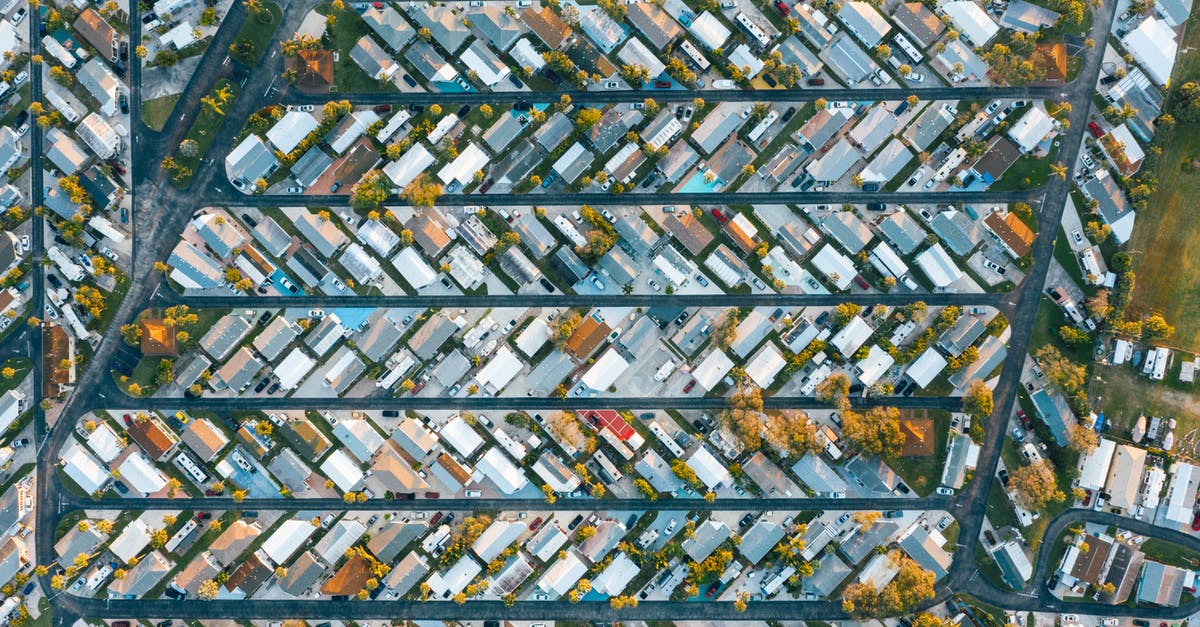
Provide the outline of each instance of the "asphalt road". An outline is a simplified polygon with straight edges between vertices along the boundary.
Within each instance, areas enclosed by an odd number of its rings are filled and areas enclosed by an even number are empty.
[[[1021,357],[1027,351],[1058,225],[1069,190],[1068,182],[1054,178],[1043,190],[1025,193],[895,194],[852,192],[810,194],[716,194],[694,199],[688,196],[651,194],[553,196],[558,203],[620,204],[727,203],[998,202],[1045,199],[1038,206],[1042,230],[1034,245],[1035,266],[1014,294],[978,296],[963,304],[994,304],[1008,315],[1013,331],[996,394],[998,410],[985,426],[986,434],[974,480],[954,498],[898,499],[797,499],[807,509],[945,508],[958,520],[965,543],[928,606],[945,601],[953,591],[965,591],[998,607],[1109,616],[1130,615],[1128,607],[1062,602],[1050,596],[1039,578],[1024,593],[1000,590],[979,576],[971,556],[980,531],[1020,373]],[[215,156],[198,168],[192,192],[179,192],[164,181],[156,163],[175,146],[197,111],[199,98],[222,76],[238,79],[244,91],[228,115],[237,121],[269,102],[324,102],[325,97],[272,93],[270,86],[278,75],[279,55],[268,57],[260,69],[239,68],[224,61],[224,52],[246,15],[241,3],[235,3],[179,102],[169,133],[148,132],[135,115],[133,140],[138,149],[133,168],[136,215],[134,289],[119,310],[115,325],[132,318],[158,284],[149,268],[153,260],[164,258],[193,211],[212,204],[285,204],[282,197],[244,197],[228,188]],[[53,601],[57,625],[76,617],[275,618],[289,616],[316,618],[426,618],[440,620],[494,618],[608,620],[705,618],[711,620],[843,619],[840,601],[752,603],[746,613],[737,613],[729,603],[642,603],[638,608],[616,611],[601,603],[521,602],[509,608],[498,602],[452,603],[299,601],[104,601],[60,595]],[[577,102],[693,99],[697,94],[711,101],[792,101],[821,97],[828,99],[901,98],[916,92],[923,98],[1046,98],[1069,101],[1079,116],[1087,111],[1100,67],[1098,49],[1086,58],[1077,80],[1067,86],[971,89],[734,91],[714,92],[587,92],[570,94]],[[60,420],[42,441],[50,461],[69,437],[74,418],[87,408],[112,403],[102,396],[115,389],[104,367],[121,339],[111,332],[95,354],[100,366],[89,368],[63,410],[72,420]],[[153,399],[121,403],[223,409],[290,407],[301,401],[311,407],[423,407],[425,402],[447,407],[448,399],[369,399]],[[53,530],[62,513],[91,503],[65,493],[55,481],[53,463],[43,463],[38,467],[37,562],[53,560]],[[1132,520],[1074,509],[1051,522],[1047,540],[1076,522],[1093,520],[1160,537],[1200,551],[1200,540]],[[349,504],[340,501],[314,500],[234,503],[217,499],[169,501],[171,507],[326,507],[330,510],[417,507],[434,501]],[[465,408],[583,406],[580,399],[453,399],[453,405]],[[689,509],[795,509],[796,501],[749,499],[688,502]],[[355,103],[441,104],[449,97],[439,94],[409,95],[339,94]],[[709,406],[720,399],[638,399],[602,399],[603,405],[639,408]],[[549,507],[544,501],[438,499],[437,507],[480,508]],[[1074,164],[1086,125],[1076,122],[1062,139],[1060,161]],[[1179,618],[1198,610],[1200,601],[1177,608],[1138,609],[1136,615],[1148,618]],[[454,103],[513,101],[535,95],[455,94]],[[1116,8],[1112,0],[1095,14],[1093,29],[1104,42]],[[954,405],[955,399],[889,399],[888,404],[922,407]],[[226,123],[216,141],[215,155],[223,155],[239,128]],[[276,306],[318,306],[358,301],[289,298]],[[534,204],[539,196],[486,196],[487,204]],[[803,406],[814,399],[775,397],[764,401],[775,406]],[[1043,542],[1037,558],[1036,573],[1047,573],[1050,542]],[[166,508],[168,501],[135,499],[122,502],[133,507]],[[485,198],[447,196],[447,204],[476,204]],[[341,196],[310,196],[304,202],[339,204]],[[636,502],[636,509],[653,509],[680,502]],[[634,502],[605,502],[605,508],[635,507]],[[786,304],[789,296],[746,303]],[[663,295],[645,303],[686,302]],[[580,507],[579,502],[563,499],[554,508]],[[472,303],[503,307],[493,296]],[[135,5],[131,19],[135,38],[140,24]],[[559,98],[560,92],[536,94],[539,100]],[[939,294],[920,298],[935,305]],[[230,306],[243,306],[248,300],[235,298]],[[858,300],[855,295],[827,303]],[[255,299],[255,305],[266,305],[271,299]],[[38,362],[34,376],[43,376]]]
[[[429,105],[503,103],[554,103],[565,95],[575,103],[643,102],[647,97],[662,102],[691,102],[697,97],[709,102],[802,102],[822,98],[828,101],[851,100],[903,100],[914,94],[925,100],[953,99],[986,100],[994,98],[1035,99],[1047,98],[1061,100],[1066,92],[1063,86],[969,87],[918,86],[910,88],[845,88],[740,90],[612,89],[453,93],[363,93],[343,92],[335,96],[355,104]],[[306,94],[298,91],[288,93],[282,101],[286,104],[311,104],[321,106],[330,99],[327,94]]]
[[[620,195],[602,192],[588,193],[519,194],[446,194],[438,198],[437,205],[451,207],[474,206],[563,206],[694,205],[707,207],[758,204],[832,205],[878,203],[937,204],[942,205],[956,203],[988,205],[1021,202],[1036,204],[1041,196],[1040,190],[1003,192],[936,191],[874,192],[856,191],[827,191],[719,192],[713,193],[631,192]],[[218,182],[204,195],[210,205],[270,207],[289,206],[301,203],[311,206],[347,206],[350,193],[317,195],[246,195],[222,182]],[[384,204],[404,204],[398,196],[393,196]]]

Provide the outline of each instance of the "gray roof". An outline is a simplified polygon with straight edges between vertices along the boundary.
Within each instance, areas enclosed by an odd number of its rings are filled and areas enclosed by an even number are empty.
[[[375,312],[362,330],[358,332],[355,338],[358,348],[371,362],[381,362],[388,356],[399,341],[404,331],[397,327],[390,318],[385,315],[385,310],[380,309]]]
[[[471,363],[462,353],[460,349],[454,349],[447,354],[437,365],[432,372],[432,377],[445,387],[449,387],[458,382],[471,368]]]
[[[838,33],[827,49],[828,60],[835,70],[852,85],[862,81],[873,71],[876,66],[865,51],[844,32]]]
[[[569,246],[563,245],[558,248],[555,252],[552,259],[557,269],[570,276],[565,277],[573,283],[583,279],[590,271],[590,267],[585,264]]]
[[[780,53],[783,63],[797,67],[807,76],[815,76],[824,65],[815,54],[804,45],[796,35],[791,35],[781,41],[773,50]]]
[[[412,64],[418,73],[430,80],[434,79],[442,68],[451,64],[430,44],[422,40],[418,40],[404,53],[404,57]]]
[[[652,2],[638,2],[627,5],[626,19],[656,48],[660,50],[683,32],[683,28],[670,13]]]
[[[910,213],[902,209],[891,214],[877,224],[888,241],[903,255],[911,255],[919,245],[923,243],[927,234],[920,224]]]
[[[363,35],[349,51],[351,59],[371,78],[377,78],[390,72],[395,63],[394,59],[368,35]]]
[[[298,337],[299,333],[298,327],[290,322],[284,316],[278,316],[271,321],[253,341],[256,350],[270,361],[274,361],[292,341]]]
[[[496,122],[483,133],[482,139],[493,152],[499,154],[518,136],[525,127],[525,123],[521,122],[521,118],[511,112],[502,114]]]
[[[820,597],[826,597],[832,594],[850,574],[852,569],[839,557],[833,553],[823,555],[816,563],[813,576],[804,579],[803,584],[805,591],[810,591]]]
[[[370,7],[360,15],[371,30],[393,51],[399,51],[416,36],[415,29],[390,5],[385,4],[383,9]]]
[[[847,108],[830,109],[826,108],[815,113],[792,137],[801,144],[806,144],[809,150],[815,150],[824,145],[840,131],[852,117],[852,112]]]
[[[383,525],[379,530],[372,534],[367,546],[377,558],[384,563],[391,563],[407,545],[422,535],[428,528],[427,523],[416,521],[405,522],[401,521],[391,521]]]
[[[425,4],[409,3],[408,14],[418,25],[429,29],[433,38],[446,50],[451,53],[456,52],[471,35],[470,31],[462,21],[463,16],[457,15],[455,9],[447,5],[433,6]]]
[[[986,325],[979,317],[964,314],[960,316],[954,327],[945,332],[937,341],[937,346],[953,357],[957,357],[986,332]]]
[[[1001,27],[1028,33],[1034,33],[1043,28],[1048,28],[1053,26],[1059,18],[1059,13],[1049,9],[1021,0],[1011,0],[1000,20]],[[1162,0],[1158,0],[1157,6],[1162,7],[1168,5],[1181,6],[1183,2],[1173,2],[1167,3]],[[1186,20],[1189,10],[1185,8],[1182,15]]]
[[[805,169],[817,181],[833,182],[843,177],[860,159],[860,153],[848,140],[843,137],[824,154],[810,162]]]
[[[571,120],[561,112],[556,112],[545,121],[534,133],[533,138],[544,151],[550,152],[570,136],[574,130],[574,126]]]
[[[891,29],[886,19],[868,2],[858,1],[850,1],[843,4],[838,16],[855,36],[867,46],[873,47],[879,44],[882,39]]]
[[[503,271],[520,285],[527,285],[542,277],[541,272],[535,264],[518,248],[510,247],[499,256],[499,263]]]
[[[575,363],[567,354],[555,349],[536,366],[526,378],[533,396],[547,396],[575,369]]]
[[[935,103],[925,109],[917,119],[908,126],[903,135],[916,150],[921,151],[928,149],[941,134],[951,125],[955,118],[954,114],[947,108],[948,103]]]
[[[238,314],[227,314],[213,324],[201,339],[199,343],[201,348],[216,360],[222,360],[234,350],[252,329],[253,325],[250,321]]]
[[[262,245],[265,252],[278,257],[283,256],[292,241],[292,236],[269,216],[262,216],[257,224],[251,231],[251,235]]]
[[[949,377],[950,382],[960,388],[974,378],[984,378],[1003,362],[1007,354],[1007,345],[995,336],[988,335],[978,347],[979,356],[976,361]]]
[[[898,120],[891,110],[881,104],[873,107],[866,113],[858,124],[854,126],[846,136],[867,155],[872,153],[888,139],[898,125]]]
[[[643,258],[647,257],[661,238],[643,219],[638,216],[625,216],[615,222],[614,227],[624,248],[636,258]]]
[[[873,234],[869,227],[853,211],[841,211],[830,214],[821,223],[821,227],[836,241],[851,254],[856,255],[872,240]]]
[[[616,283],[618,288],[633,282],[637,275],[637,266],[629,256],[620,247],[614,247],[601,258],[598,264]]]
[[[279,583],[280,589],[289,594],[296,596],[300,596],[319,580],[325,572],[325,568],[313,554],[312,551],[305,551],[287,567],[287,574]]]
[[[739,552],[747,559],[750,564],[756,564],[766,556],[785,535],[785,529],[780,525],[774,522],[762,520],[758,520],[743,536],[738,548]]]
[[[746,107],[746,103],[732,102],[722,102],[715,107],[704,119],[692,134],[691,139],[704,154],[711,154],[732,134],[742,127],[747,120],[741,117],[741,113]]]
[[[860,483],[866,489],[877,493],[890,494],[900,482],[899,478],[891,468],[878,458],[858,456],[847,463],[846,468]]]
[[[1134,210],[1128,201],[1124,193],[1120,188],[1114,176],[1108,175],[1101,177],[1094,177],[1083,185],[1083,191],[1089,197],[1097,200],[1099,204],[1097,211],[1106,224],[1113,224]]]
[[[290,170],[291,176],[296,182],[305,187],[309,187],[313,185],[324,171],[333,163],[333,159],[318,146],[313,146],[298,159]]]
[[[522,244],[538,259],[545,257],[557,244],[557,240],[541,222],[533,212],[527,212],[520,217],[515,219],[511,224],[512,229],[520,236]]]
[[[257,135],[251,135],[235,148],[226,158],[225,164],[227,177],[232,181],[239,181],[246,185],[253,185],[256,180],[266,178],[278,167],[279,163],[270,148]]]
[[[731,536],[731,531],[728,526],[717,520],[709,519],[695,528],[692,537],[685,539],[682,545],[683,551],[696,562],[702,562],[726,540]]]
[[[605,53],[611,52],[627,35],[627,27],[615,21],[606,13],[593,5],[586,13],[582,12],[579,24],[580,29]]]
[[[458,330],[456,325],[443,315],[437,315],[417,329],[415,333],[408,339],[407,344],[420,359],[427,360],[434,356],[446,340]]]
[[[889,536],[898,530],[898,525],[891,522],[881,521],[874,524],[865,532],[858,528],[851,532],[850,536],[841,542],[838,549],[841,555],[847,559],[850,564],[858,564],[878,547],[884,544]]]
[[[965,256],[972,250],[980,240],[980,231],[973,221],[961,211],[951,209],[938,213],[930,223],[930,227],[941,239],[951,251],[960,256]]]
[[[467,16],[474,28],[493,45],[500,50],[508,50],[528,29],[515,13],[511,16],[505,11],[505,7],[496,2],[480,8],[469,10]]]
[[[189,241],[181,241],[173,250],[167,262],[170,267],[200,287],[205,288],[218,287],[224,282],[223,271],[223,266]]]

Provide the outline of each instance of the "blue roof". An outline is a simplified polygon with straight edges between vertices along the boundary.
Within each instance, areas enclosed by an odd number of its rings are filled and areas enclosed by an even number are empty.
[[[1051,431],[1058,445],[1063,447],[1068,443],[1069,433],[1068,415],[1070,415],[1070,409],[1065,404],[1061,397],[1053,398],[1043,388],[1030,395],[1039,416]]]

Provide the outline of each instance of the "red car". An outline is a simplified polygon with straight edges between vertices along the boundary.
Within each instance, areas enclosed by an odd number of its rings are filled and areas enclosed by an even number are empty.
[[[1087,128],[1095,138],[1100,138],[1104,133],[1096,121],[1092,121],[1088,123]]]
[[[1020,421],[1023,427],[1027,430],[1032,430],[1033,426],[1032,422],[1023,410],[1018,410],[1017,414]]]
[[[774,5],[782,16],[787,17],[790,13],[790,7],[782,0],[775,0]]]
[[[132,418],[130,414],[127,413],[123,415],[123,419],[126,425],[131,427],[133,423]]]
[[[425,498],[430,499],[437,499],[441,496],[439,492],[427,491],[429,492],[425,492]]]
[[[436,525],[443,517],[443,512],[437,512],[430,518],[430,526]]]
[[[392,107],[388,104],[381,104],[383,105],[378,105],[373,108],[375,113],[386,113],[391,111]]]
[[[530,523],[529,528],[531,531],[539,528],[543,521],[542,517],[537,517]]]
[[[711,212],[714,218],[721,224],[726,223],[728,219],[724,215],[718,208],[712,208]]]
[[[200,521],[204,520],[208,520],[212,518],[212,514],[209,512],[201,512],[196,515],[196,519]]]
[[[1200,512],[1196,512],[1196,513],[1193,519],[1192,526],[1193,531],[1200,531]]]
[[[1082,506],[1086,508],[1090,505],[1092,497],[1092,491],[1089,489],[1085,489],[1085,498],[1083,499]]]
[[[856,276],[855,281],[859,287],[865,290],[869,289],[869,285],[864,278],[860,276]]]
[[[684,386],[683,391],[685,394],[690,392],[696,384],[695,379],[691,380]]]
[[[714,598],[719,588],[719,583],[714,582],[713,584],[708,587],[705,593],[705,598],[710,599]]]
[[[659,80],[654,83],[655,88],[662,89],[667,89],[671,88],[671,81]]]
[[[810,86],[823,86],[825,83],[825,78],[812,78],[807,80],[807,84]]]

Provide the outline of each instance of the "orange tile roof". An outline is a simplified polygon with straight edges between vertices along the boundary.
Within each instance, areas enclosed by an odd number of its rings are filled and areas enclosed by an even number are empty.
[[[582,359],[591,354],[612,331],[607,323],[597,320],[593,315],[585,316],[567,342],[567,350],[578,358]]]
[[[321,594],[338,595],[351,595],[356,594],[363,589],[371,574],[370,561],[358,554],[353,554],[333,576],[322,585]]]

